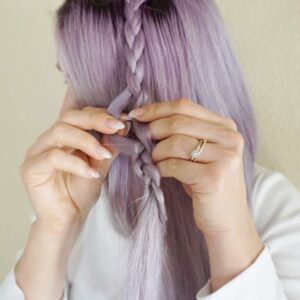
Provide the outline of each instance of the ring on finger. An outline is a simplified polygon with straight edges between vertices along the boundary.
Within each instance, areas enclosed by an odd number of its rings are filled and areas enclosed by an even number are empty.
[[[191,157],[190,161],[194,162],[198,162],[198,160],[197,160],[200,156],[202,153],[204,149],[206,144],[207,144],[207,140],[205,139],[201,139],[199,142],[198,146],[191,152]]]

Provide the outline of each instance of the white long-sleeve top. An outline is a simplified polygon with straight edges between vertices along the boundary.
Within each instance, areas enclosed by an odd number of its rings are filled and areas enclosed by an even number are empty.
[[[253,190],[253,202],[252,213],[258,233],[265,246],[263,250],[254,262],[246,269],[214,293],[210,289],[210,279],[198,292],[194,300],[300,300],[300,193],[296,188],[282,173],[270,170],[255,163]],[[117,300],[121,298],[122,281],[126,275],[125,273],[126,263],[124,259],[124,252],[128,251],[129,240],[120,233],[114,225],[105,188],[103,187],[99,199],[92,209],[76,242],[68,262],[68,268],[65,281],[65,293],[64,300]],[[14,271],[14,265],[0,286],[0,300],[25,300],[24,294],[16,282]],[[22,249],[16,257],[16,263],[21,255]]]

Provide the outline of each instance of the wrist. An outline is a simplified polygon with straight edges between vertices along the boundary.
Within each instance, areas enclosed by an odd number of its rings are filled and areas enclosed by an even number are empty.
[[[82,227],[80,222],[76,220],[67,224],[62,224],[49,222],[43,219],[37,218],[30,228],[30,236],[33,240],[37,240],[41,243],[45,243],[45,251],[52,257],[62,262],[62,267],[66,261],[67,261]]]
[[[231,218],[229,224],[223,225],[216,228],[211,228],[211,225],[209,230],[202,230],[205,240],[208,245],[212,244],[213,245],[217,243],[223,244],[231,240],[239,240],[242,238],[250,236],[259,238],[255,225],[249,210],[239,215],[238,218]]]
[[[241,224],[241,225],[228,231],[220,232],[217,234],[205,236],[209,257],[211,276],[211,290],[215,291],[231,280],[251,265],[259,255],[263,249],[264,245],[259,236],[256,230],[255,225],[251,218],[247,218]]]
[[[37,231],[41,232],[46,236],[52,239],[62,240],[69,239],[77,237],[76,236],[79,232],[82,226],[82,222],[77,218],[70,219],[61,221],[62,220],[52,220],[46,219],[39,217],[37,217],[37,218],[33,224],[33,227],[35,227]]]
[[[17,284],[21,287],[28,299],[59,299],[62,294],[67,266],[70,255],[80,227],[77,221],[69,224],[69,226],[61,226],[57,227],[57,223],[50,222],[37,218],[30,228],[29,236],[23,253],[16,265],[15,270]]]

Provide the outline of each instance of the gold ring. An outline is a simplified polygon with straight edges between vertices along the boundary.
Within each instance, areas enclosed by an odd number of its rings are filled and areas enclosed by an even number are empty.
[[[196,162],[198,157],[201,155],[207,142],[207,140],[203,140],[202,138],[199,142],[199,143],[196,149],[191,152],[191,159],[189,159],[193,162]]]

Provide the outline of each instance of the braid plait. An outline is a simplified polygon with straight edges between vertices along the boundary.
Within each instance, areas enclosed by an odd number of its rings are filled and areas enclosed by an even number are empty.
[[[168,267],[165,241],[167,218],[164,195],[160,186],[161,182],[161,177],[159,169],[153,162],[151,155],[154,145],[145,124],[132,119],[132,133],[126,137],[118,135],[108,135],[108,139],[112,145],[116,145],[120,152],[131,157],[132,167],[135,174],[142,179],[144,186],[144,193],[137,203],[136,225],[132,233],[134,244],[130,252],[127,278],[128,282],[125,286],[124,299],[129,300],[175,299],[172,288],[165,290],[164,286],[172,287],[172,277]],[[127,65],[126,77],[127,87],[112,101],[107,110],[108,113],[118,118],[125,109],[131,109],[150,103],[149,96],[143,88],[144,66],[142,57],[145,47],[145,39],[142,27],[142,15],[141,6],[147,0],[125,0],[124,11],[126,19],[124,27],[125,39],[125,47],[124,51]]]
[[[155,194],[156,198],[159,209],[160,218],[162,223],[165,224],[167,221],[167,215],[165,207],[164,196],[162,191],[160,187],[161,176],[159,171],[157,167],[153,164],[151,155],[149,153],[142,143],[140,143],[141,147],[140,148],[141,150],[137,157],[133,162],[133,168],[136,174],[140,177],[144,179],[145,183],[145,190],[144,199],[148,199],[152,190]]]
[[[142,55],[145,47],[145,39],[144,34],[142,30],[142,22],[141,11],[140,7],[145,0],[125,0],[125,12],[126,20],[124,29],[126,42],[125,47],[125,55],[128,67],[127,72],[127,80],[128,88],[133,96],[137,99],[137,105],[140,105],[141,98],[143,95],[141,86],[144,76],[144,66],[141,60]]]
[[[126,89],[117,97],[113,100],[107,110],[107,112],[116,117],[119,117],[122,111],[127,107],[132,107],[131,99],[136,99],[134,106],[138,107],[148,103],[148,95],[142,88],[142,84],[144,76],[144,65],[141,59],[145,46],[145,39],[142,27],[142,19],[141,6],[147,0],[125,0],[124,11],[126,19],[124,27],[125,39],[125,56],[127,64],[127,71],[126,75],[127,85]],[[144,179],[145,185],[145,190],[144,199],[148,199],[152,190],[155,193],[159,209],[161,221],[166,223],[167,217],[164,201],[164,197],[160,187],[160,174],[158,169],[153,163],[150,153],[153,147],[153,143],[137,133],[141,130],[138,130],[144,125],[138,124],[137,120],[133,120],[132,128],[135,129],[136,136],[141,140],[135,142],[139,144],[136,149],[139,149],[139,153],[132,152],[127,154],[132,154],[132,167],[137,176]],[[125,137],[118,137],[118,142],[124,143]]]
[[[126,81],[127,79],[127,86],[123,92],[112,101],[108,108],[108,112],[114,116],[119,117],[122,111],[127,107],[132,108],[132,98],[135,98],[135,106],[137,107],[147,103],[148,97],[142,89],[142,83],[144,76],[144,66],[141,59],[145,46],[145,38],[142,29],[142,22],[141,5],[147,0],[125,0],[124,11],[126,19],[124,27],[125,39],[125,44],[124,49],[127,66]]]

